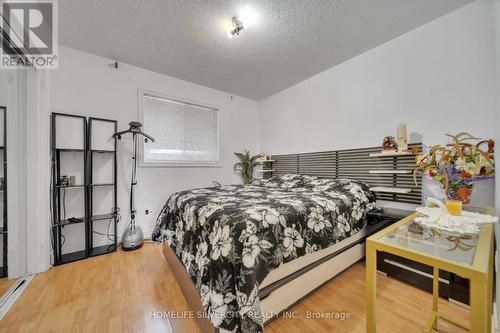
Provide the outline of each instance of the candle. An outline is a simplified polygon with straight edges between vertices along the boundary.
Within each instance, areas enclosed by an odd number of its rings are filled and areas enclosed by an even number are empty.
[[[403,151],[408,151],[408,143],[407,128],[406,124],[400,124],[397,129],[397,137],[398,151],[402,152]]]

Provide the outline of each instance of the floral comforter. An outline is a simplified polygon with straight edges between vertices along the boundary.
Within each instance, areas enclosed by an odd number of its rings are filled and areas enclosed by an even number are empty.
[[[349,180],[320,179],[313,177],[294,175],[274,177],[257,185],[236,185],[188,190],[175,193],[169,198],[159,217],[152,238],[158,241],[162,240],[171,247],[182,262],[200,294],[204,308],[214,326],[237,332],[261,332],[263,328],[263,318],[260,310],[258,292],[260,284],[271,270],[300,256],[326,248],[358,232],[364,225],[366,211],[376,199],[365,183]]]

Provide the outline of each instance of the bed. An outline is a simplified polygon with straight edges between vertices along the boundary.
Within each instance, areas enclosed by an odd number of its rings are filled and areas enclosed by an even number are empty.
[[[229,331],[238,332],[262,332],[265,323],[346,268],[364,256],[363,239],[366,233],[365,213],[373,206],[375,196],[364,182],[346,179],[327,179],[301,175],[282,175],[251,185],[236,185],[189,190],[175,193],[170,197],[162,210],[152,236],[154,240],[164,242],[164,253],[193,311],[207,314],[197,319],[203,332]]]

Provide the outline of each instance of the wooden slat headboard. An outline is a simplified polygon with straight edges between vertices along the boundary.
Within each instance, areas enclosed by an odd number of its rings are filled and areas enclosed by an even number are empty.
[[[294,154],[274,155],[270,162],[265,162],[263,166],[263,177],[268,178],[275,175],[290,174],[290,173],[332,178],[347,178],[365,181],[370,187],[374,187],[378,200],[385,200],[417,204],[422,204],[422,188],[421,177],[417,177],[418,185],[414,184],[412,172],[416,164],[414,154],[398,155],[369,156],[380,153],[381,147],[366,148]],[[379,187],[411,189],[410,193],[395,193],[381,192]],[[416,147],[420,153],[422,149],[421,142],[408,145],[412,148]],[[398,169],[397,173],[393,172]]]

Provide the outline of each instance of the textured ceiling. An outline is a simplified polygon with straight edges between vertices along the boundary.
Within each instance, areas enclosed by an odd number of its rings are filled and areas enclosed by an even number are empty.
[[[304,0],[247,1],[208,0],[59,0],[60,41],[63,45],[137,66],[224,91],[253,99],[260,100],[426,23],[472,1],[466,0]],[[256,15],[256,22],[236,38],[228,39],[223,23],[245,8],[250,8]]]

